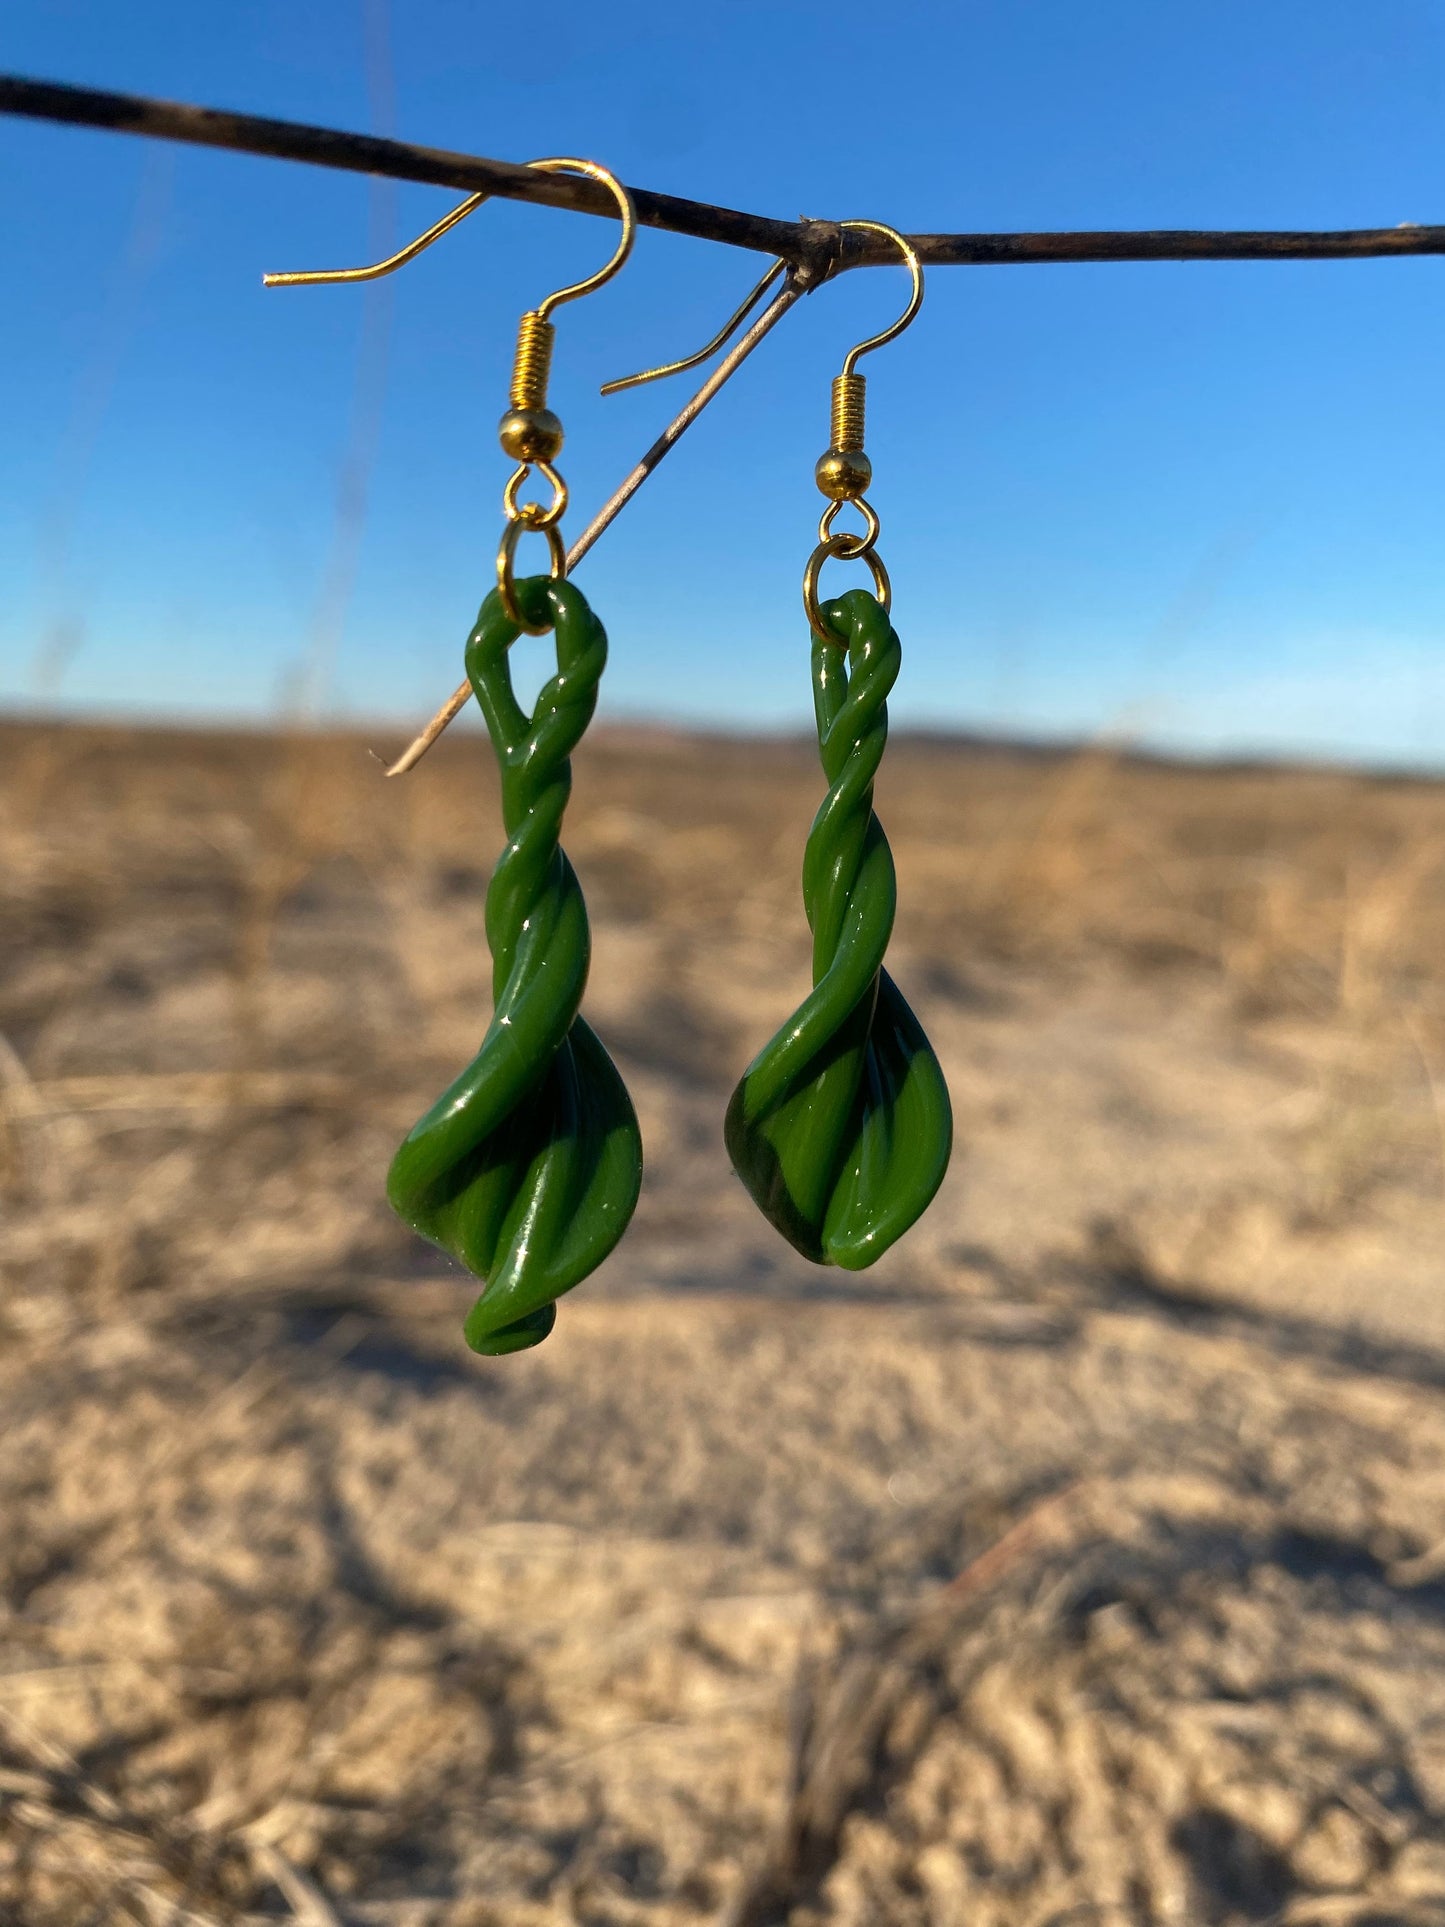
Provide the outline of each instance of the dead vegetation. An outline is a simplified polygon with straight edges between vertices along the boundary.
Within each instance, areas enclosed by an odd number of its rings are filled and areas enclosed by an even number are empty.
[[[497,841],[494,783],[476,739],[447,742],[415,777],[386,786],[355,738],[158,735],[14,725],[0,727],[0,1410],[0,1920],[23,1927],[280,1920],[403,1927],[729,1922],[734,1927],[1445,1922],[1445,1325],[1440,1269],[1445,1113],[1445,789],[1329,772],[1171,769],[1100,752],[1064,759],[920,741],[890,751],[880,803],[901,873],[895,969],[936,1040],[954,1092],[962,1154],[930,1218],[873,1273],[845,1278],[792,1259],[726,1172],[719,1126],[731,1080],[797,994],[808,965],[795,874],[819,779],[805,746],[610,735],[584,749],[566,839],[590,901],[596,950],[588,1007],[637,1099],[650,1166],[636,1225],[606,1270],[563,1303],[555,1337],[521,1359],[474,1360],[458,1337],[467,1286],[387,1217],[380,1183],[392,1142],[474,1046],[488,1005],[482,897]]]

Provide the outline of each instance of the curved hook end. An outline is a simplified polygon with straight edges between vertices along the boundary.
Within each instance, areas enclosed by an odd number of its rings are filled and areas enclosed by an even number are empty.
[[[622,224],[622,233],[614,253],[603,267],[591,276],[551,293],[538,303],[535,312],[545,321],[556,307],[600,288],[616,274],[625,263],[633,247],[636,231],[635,210],[629,192],[608,169],[598,163],[575,157],[552,157],[533,161],[529,165],[540,170],[555,173],[581,173],[603,184],[616,200]]]
[[[844,230],[865,231],[882,235],[896,245],[910,273],[912,284],[910,300],[902,315],[889,327],[853,347],[845,358],[842,369],[843,375],[852,375],[861,356],[896,339],[912,322],[921,307],[924,292],[923,269],[917,253],[908,239],[896,229],[884,223],[863,219],[851,219],[838,224]]]

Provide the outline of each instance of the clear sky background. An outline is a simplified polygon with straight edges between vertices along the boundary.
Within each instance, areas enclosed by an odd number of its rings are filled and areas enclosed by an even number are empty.
[[[388,284],[263,293],[263,269],[352,264],[424,226],[455,198],[435,190],[35,123],[0,120],[0,706],[261,719],[287,708],[412,722],[455,684],[465,632],[490,581],[507,465],[495,442],[518,312],[606,255],[602,224],[546,209],[493,202]],[[1058,737],[1108,731],[1188,752],[1274,751],[1445,766],[1445,260],[936,269],[914,329],[870,360],[870,449],[904,655],[895,720]],[[550,4],[360,0],[10,0],[0,13],[0,69],[401,136],[500,157],[590,154],[636,184],[782,216],[877,217],[907,229],[1362,226],[1445,221],[1445,4],[1440,0],[1269,0],[1164,6],[1157,0],[1011,0]],[[848,344],[892,318],[907,289],[902,272],[850,275],[799,305],[578,570],[612,637],[602,713],[772,727],[805,727],[811,710],[798,580],[820,507],[811,468],[827,439],[828,385]],[[561,311],[552,400],[565,419],[574,534],[688,393],[684,378],[602,402],[599,382],[700,345],[762,268],[754,255],[644,230],[628,268],[603,294]]]

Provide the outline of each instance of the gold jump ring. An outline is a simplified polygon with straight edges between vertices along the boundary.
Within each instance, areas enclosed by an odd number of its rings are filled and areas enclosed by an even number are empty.
[[[802,588],[804,607],[813,633],[822,641],[836,645],[838,640],[822,623],[817,593],[822,564],[829,558],[865,561],[872,577],[876,596],[885,613],[891,613],[891,584],[883,562],[871,545],[856,549],[857,536],[838,532],[821,541],[811,554],[805,569]]]
[[[843,559],[852,559],[873,547],[879,536],[881,525],[877,513],[865,497],[859,496],[852,501],[865,518],[865,530],[848,538],[858,544],[851,554],[844,551],[835,551]],[[820,543],[828,543],[833,536],[833,523],[840,511],[847,503],[846,499],[829,502],[821,517],[818,532]]]
[[[569,492],[566,483],[550,462],[524,463],[513,472],[504,489],[503,502],[504,512],[509,522],[523,522],[530,527],[549,528],[559,522],[568,504]],[[552,487],[553,499],[549,505],[534,502],[521,505],[517,499],[518,491],[530,476],[533,466],[542,474]]]
[[[497,571],[498,587],[503,606],[509,620],[527,634],[540,635],[548,632],[551,624],[533,625],[526,621],[516,604],[515,595],[514,566],[516,546],[523,529],[534,525],[520,518],[507,521],[497,555]],[[551,579],[558,582],[566,578],[566,551],[560,531],[553,522],[536,526],[546,539],[549,551]]]

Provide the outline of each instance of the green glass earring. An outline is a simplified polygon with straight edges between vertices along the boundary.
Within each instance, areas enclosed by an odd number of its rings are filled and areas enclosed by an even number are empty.
[[[832,446],[816,466],[819,486],[830,499],[804,577],[804,603],[813,637],[812,674],[820,756],[830,787],[809,834],[803,865],[803,900],[813,939],[813,991],[754,1060],[735,1089],[725,1120],[725,1140],[735,1168],[767,1219],[807,1258],[856,1270],[873,1263],[914,1223],[937,1193],[953,1146],[951,1109],[942,1070],[922,1028],[882,964],[896,908],[896,879],[889,845],[872,807],[874,779],[887,741],[886,699],[899,673],[902,650],[890,620],[891,586],[875,547],[879,518],[863,496],[872,472],[863,445],[865,380],[853,368],[860,354],[891,339],[911,321],[923,297],[921,268],[910,245],[890,227],[862,221],[840,224],[881,232],[898,243],[913,276],[913,300],[895,327],[852,350],[834,384]],[[820,606],[816,594],[822,563],[831,557],[867,562],[876,593],[856,589]],[[866,519],[862,534],[833,533],[832,525],[843,502],[854,502]]]
[[[606,632],[579,591],[565,579],[566,555],[559,527],[568,492],[553,463],[563,444],[562,424],[545,404],[554,332],[548,311],[609,279],[627,256],[636,227],[630,197],[607,171],[590,162],[557,159],[532,165],[591,174],[615,193],[623,219],[623,238],[607,267],[588,280],[550,296],[521,319],[508,409],[499,426],[502,448],[520,464],[504,488],[505,528],[497,559],[498,584],[483,604],[466,646],[466,670],[498,757],[506,845],[487,890],[486,927],[493,958],[493,1014],[477,1056],[414,1126],[393,1157],[386,1184],[391,1205],[404,1220],[486,1283],[463,1329],[472,1349],[491,1356],[526,1349],[544,1339],[555,1324],[556,1299],[592,1272],[615,1247],[637,1204],[643,1168],[634,1107],[607,1052],[579,1012],[590,963],[590,931],[580,885],[558,839],[572,784],[569,758],[592,718],[607,654]],[[516,701],[507,653],[520,633],[555,636],[557,667],[528,717]],[[515,580],[513,556],[524,528],[545,535],[551,575]],[[517,499],[534,467],[552,487],[550,503]]]
[[[528,718],[513,693],[507,652],[523,626],[507,613],[502,587],[487,596],[467,644],[466,665],[499,761],[506,846],[487,891],[486,928],[493,955],[494,1012],[479,1053],[414,1127],[393,1158],[386,1187],[398,1215],[488,1283],[464,1326],[468,1344],[481,1353],[500,1354],[536,1345],[553,1328],[556,1299],[595,1269],[614,1247],[632,1215],[640,1190],[642,1159],[637,1119],[621,1078],[601,1043],[579,1013],[591,953],[588,921],[579,882],[558,840],[571,783],[569,756],[591,720],[607,649],[604,630],[577,588],[565,581],[537,577],[509,584],[520,616],[555,633],[558,666]]]

